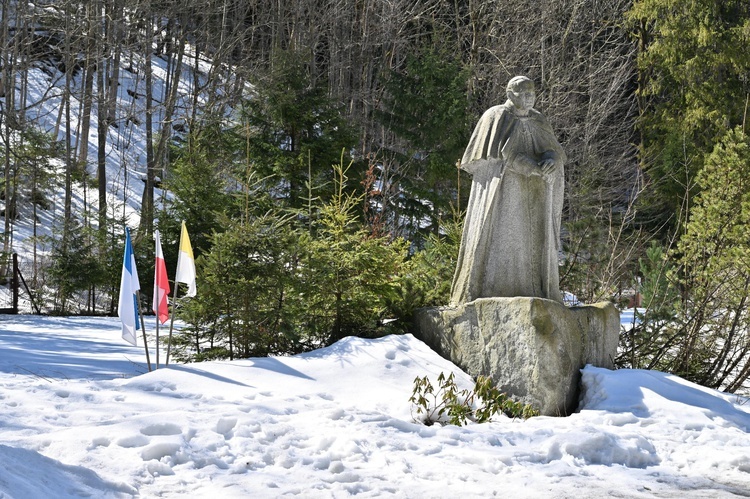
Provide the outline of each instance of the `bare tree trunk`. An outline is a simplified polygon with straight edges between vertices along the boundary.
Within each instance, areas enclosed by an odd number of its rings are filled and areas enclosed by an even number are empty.
[[[110,125],[116,122],[116,107],[119,82],[119,69],[121,58],[124,32],[121,0],[107,0],[106,4],[106,16],[105,30],[109,52],[113,57],[107,59],[107,65],[109,66],[107,86],[108,90],[107,107],[107,121]]]
[[[107,207],[107,184],[106,161],[106,154],[107,134],[109,122],[108,123],[106,108],[101,104],[98,111],[97,138],[97,178],[98,200],[98,225],[100,231],[105,231],[106,225]],[[103,77],[105,73],[104,64],[100,63],[101,70],[100,72]],[[99,78],[99,85],[103,87],[105,78]],[[103,92],[99,92],[99,97],[104,98]]]
[[[85,21],[86,31],[84,36],[86,37],[86,52],[84,64],[84,83],[82,91],[82,106],[80,119],[81,127],[78,142],[78,151],[77,160],[78,166],[82,171],[86,172],[88,163],[88,153],[89,135],[93,103],[93,87],[95,72],[97,65],[97,57],[96,53],[97,47],[96,39],[98,34],[97,25],[96,6],[90,3],[86,7]]]
[[[154,192],[153,177],[153,172],[155,163],[153,145],[153,89],[152,54],[153,20],[150,13],[146,19],[146,39],[144,42],[145,68],[145,82],[146,116],[145,120],[146,130],[147,176],[146,183],[143,194],[141,206],[141,217],[138,238],[151,236],[153,229],[153,196]]]
[[[2,92],[4,99],[4,108],[0,116],[0,121],[4,126],[4,188],[3,192],[5,208],[3,239],[3,252],[7,254],[10,250],[10,230],[11,186],[9,181],[11,170],[11,150],[10,146],[11,134],[11,121],[14,111],[14,86],[13,69],[14,63],[12,51],[9,43],[3,43],[2,48]],[[10,40],[9,28],[12,18],[9,0],[3,0],[2,7],[2,40]]]
[[[153,232],[155,179],[157,170],[162,178],[166,160],[167,145],[170,137],[175,106],[177,98],[186,40],[186,32],[180,27],[180,32],[177,57],[173,67],[173,73],[170,78],[171,85],[167,90],[165,87],[164,112],[162,118],[162,124],[157,145],[152,161],[148,161],[146,184],[142,200],[142,210],[140,227],[141,237],[150,237]],[[150,71],[147,69],[147,96],[148,100]]]
[[[97,86],[98,114],[97,129],[97,176],[98,198],[98,228],[102,242],[106,236],[107,193],[106,156],[107,133],[110,121],[109,104],[107,97],[107,84],[112,82],[107,77],[107,65],[105,61],[112,48],[106,27],[108,22],[106,12],[110,11],[102,0],[97,0],[97,8],[96,33],[102,44],[101,51],[97,58],[98,75]]]
[[[72,175],[74,166],[73,153],[71,145],[72,140],[70,127],[71,123],[70,103],[72,82],[73,62],[70,39],[71,37],[70,20],[70,16],[66,16],[65,27],[65,52],[64,56],[65,66],[65,84],[62,107],[64,108],[66,124],[65,129],[65,152],[66,156],[64,205],[63,228],[63,248],[66,249],[69,236],[70,224],[72,213]]]

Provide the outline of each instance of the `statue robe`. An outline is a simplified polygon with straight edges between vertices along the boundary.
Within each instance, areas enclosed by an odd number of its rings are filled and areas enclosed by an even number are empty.
[[[546,298],[562,302],[559,286],[558,255],[560,244],[560,225],[563,199],[565,154],[549,124],[540,112],[531,109],[528,116],[516,116],[514,105],[510,101],[487,110],[476,126],[462,160],[460,167],[473,175],[470,195],[450,301],[453,306],[484,297],[507,297],[522,296]],[[516,164],[521,154],[536,162],[549,158],[557,162],[554,171],[545,178],[539,168],[537,175],[525,175]]]

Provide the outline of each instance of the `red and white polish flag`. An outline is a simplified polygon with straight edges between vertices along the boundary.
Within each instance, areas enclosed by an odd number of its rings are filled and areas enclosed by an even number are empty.
[[[163,255],[160,239],[160,234],[157,229],[154,233],[156,247],[155,252],[155,273],[154,282],[153,305],[153,310],[156,315],[159,322],[163,324],[169,319],[168,302],[168,296],[170,292],[170,288],[165,261]]]

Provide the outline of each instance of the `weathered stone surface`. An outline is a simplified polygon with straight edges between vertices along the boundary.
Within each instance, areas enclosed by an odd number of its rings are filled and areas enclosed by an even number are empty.
[[[533,107],[536,97],[534,82],[523,75],[511,79],[507,87],[508,101],[487,110],[476,125],[461,161],[461,168],[473,176],[449,304],[458,305],[481,298],[522,296],[547,298],[563,303],[559,287],[559,264],[561,215],[563,206],[565,153],[544,115]]]
[[[605,303],[569,308],[555,301],[539,298],[516,297],[512,298],[483,298],[458,306],[426,308],[418,310],[415,317],[415,335],[440,354],[473,376],[482,375],[491,377],[498,388],[522,402],[531,404],[544,415],[563,416],[576,411],[578,403],[580,371],[587,363],[599,367],[612,368],[619,335],[619,314],[613,304]]]

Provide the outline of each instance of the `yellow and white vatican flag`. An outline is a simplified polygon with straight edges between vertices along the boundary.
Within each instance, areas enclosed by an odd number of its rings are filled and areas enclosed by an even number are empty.
[[[192,297],[196,295],[196,273],[195,262],[191,245],[185,222],[182,221],[178,260],[175,278],[175,285],[173,293],[173,303],[176,304],[178,289],[177,283],[181,282],[188,285],[187,297]],[[174,310],[171,316],[166,362],[168,366],[170,357],[175,315]]]
[[[196,286],[196,273],[194,257],[190,241],[185,222],[182,222],[179,251],[177,267],[175,278],[175,282],[181,282],[188,285],[187,297],[195,296],[197,291]]]

